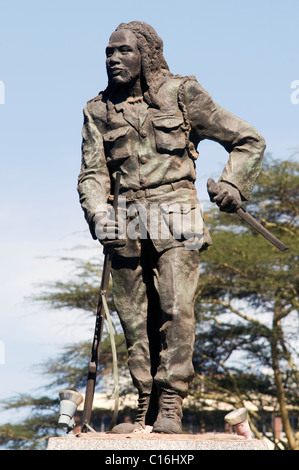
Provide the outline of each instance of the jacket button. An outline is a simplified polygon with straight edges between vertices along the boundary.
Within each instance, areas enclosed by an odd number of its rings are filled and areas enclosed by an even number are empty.
[[[145,156],[141,156],[140,158],[140,162],[143,164],[147,163],[147,157]]]

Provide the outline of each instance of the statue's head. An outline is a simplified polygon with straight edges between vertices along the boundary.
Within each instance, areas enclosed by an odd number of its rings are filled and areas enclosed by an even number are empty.
[[[106,51],[106,65],[109,82],[112,86],[117,86],[128,85],[137,78],[141,78],[141,56],[138,48],[136,36],[129,30],[120,30],[115,32],[111,35]]]
[[[106,63],[109,82],[109,86],[120,85],[125,84],[137,77],[140,77],[144,94],[148,96],[148,101],[155,105],[155,98],[156,88],[162,78],[170,74],[168,66],[163,55],[163,42],[154,29],[148,24],[143,22],[133,21],[134,22],[120,24],[110,37],[106,52],[107,59]],[[118,60],[113,59],[113,51],[116,45],[118,49]]]

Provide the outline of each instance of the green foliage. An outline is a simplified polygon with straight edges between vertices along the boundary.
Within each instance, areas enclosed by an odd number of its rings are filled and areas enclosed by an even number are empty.
[[[20,411],[25,408],[30,410],[30,417],[26,419],[22,424],[6,424],[0,427],[0,445],[13,450],[44,450],[48,438],[51,436],[60,435],[57,429],[57,415],[59,407],[59,399],[54,400],[47,397],[34,398],[26,395],[21,396],[4,403],[4,409],[15,409]]]
[[[57,309],[61,309],[65,308],[70,309],[78,309],[90,314],[96,311],[98,300],[101,275],[101,267],[99,263],[94,263],[71,258],[64,258],[60,261],[71,263],[74,267],[72,280],[65,282],[59,281],[41,286],[44,288],[44,292],[38,296],[34,297],[32,300],[36,302],[39,301],[47,304],[52,308]],[[112,301],[111,296],[111,291],[109,298],[110,306]]]
[[[282,415],[288,448],[296,448],[296,442],[288,425],[289,419],[288,413],[299,416],[298,338],[299,286],[298,260],[299,256],[298,238],[299,232],[299,163],[292,161],[279,161],[268,158],[264,163],[263,170],[250,200],[247,204],[247,210],[288,246],[288,251],[280,252],[234,214],[220,213],[213,204],[204,216],[213,238],[213,246],[201,256],[201,275],[196,294],[195,305],[196,335],[194,351],[194,363],[196,374],[192,392],[204,411],[207,401],[215,403],[216,414],[220,402],[224,402],[233,408],[250,403],[255,406],[250,410],[251,427],[258,437],[264,410],[269,407]],[[68,388],[85,391],[87,369],[92,338],[88,342],[68,346],[56,357],[40,366],[40,373],[50,376],[46,396],[41,398],[22,396],[4,403],[5,409],[29,409],[29,418],[24,419],[22,424],[0,426],[0,444],[12,449],[36,449],[45,448],[47,437],[57,434],[58,390]],[[95,314],[99,294],[101,265],[96,263],[67,259],[74,267],[74,276],[66,282],[58,281],[44,287],[44,292],[33,300],[54,309],[77,309],[82,312],[82,320]],[[127,358],[124,337],[114,311],[113,300],[109,289],[108,302],[115,326],[115,333],[120,371]],[[99,369],[101,375],[111,370],[112,358],[109,335],[104,331]]]
[[[0,427],[0,445],[10,449],[45,449],[49,436],[63,435],[57,424],[59,408],[58,391],[62,389],[70,389],[85,392],[88,364],[91,351],[93,329],[89,341],[68,345],[58,356],[48,360],[37,366],[37,373],[50,378],[47,388],[48,397],[36,398],[29,396],[21,396],[2,403],[4,410],[20,409],[28,411],[23,423],[18,425],[6,424]],[[71,263],[74,267],[72,280],[65,282],[59,281],[43,286],[43,293],[30,300],[49,306],[54,309],[76,309],[82,312],[82,320],[95,315],[100,290],[101,276],[101,264],[66,258],[61,261]],[[101,354],[98,368],[97,391],[101,388],[103,375],[111,371],[112,363],[112,355],[110,337],[105,326],[100,348]],[[107,298],[115,331],[114,338],[116,344],[119,364],[119,372],[122,372],[121,365],[127,361],[127,353],[123,334],[114,309],[110,286]]]
[[[272,408],[286,411],[287,406],[299,416],[299,399],[296,391],[299,385],[299,376],[298,369],[299,359],[296,345],[298,341],[299,285],[299,274],[298,270],[299,248],[297,241],[299,237],[299,163],[292,161],[281,162],[267,158],[257,185],[247,206],[247,210],[288,246],[288,251],[280,252],[264,238],[235,215],[221,213],[214,207],[207,213],[205,219],[212,233],[213,245],[207,252],[203,253],[201,263],[201,278],[198,285],[195,307],[197,326],[194,361],[200,384],[205,381],[206,389],[221,390],[222,396],[240,406],[244,406],[244,401],[254,398],[261,412],[266,400],[261,400],[261,395],[266,394],[267,400],[272,399]],[[286,426],[288,417],[286,412],[284,425]]]

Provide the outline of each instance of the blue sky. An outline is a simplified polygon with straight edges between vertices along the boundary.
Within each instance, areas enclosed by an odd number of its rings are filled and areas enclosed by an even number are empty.
[[[83,243],[100,256],[101,248],[90,238],[78,200],[76,185],[80,164],[82,109],[86,102],[106,86],[105,48],[110,35],[119,23],[134,20],[145,21],[153,26],[164,41],[164,54],[172,72],[184,75],[195,75],[200,83],[209,91],[216,102],[255,126],[265,138],[268,151],[278,158],[287,159],[299,145],[299,106],[291,103],[291,83],[299,78],[299,4],[297,0],[226,0],[184,0],[135,1],[69,0],[0,0],[0,81],[5,87],[5,102],[0,104],[1,214],[0,344],[4,345],[5,356],[0,365],[0,399],[19,393],[33,392],[44,381],[35,374],[34,365],[59,352],[62,345],[92,336],[93,322],[82,325],[78,313],[58,313],[24,300],[38,291],[34,285],[56,279],[65,279],[71,271],[55,257],[70,255],[70,249]],[[199,150],[197,187],[201,200],[207,199],[205,186],[208,176],[219,177],[228,155],[218,144],[204,141]],[[77,249],[76,254],[85,256],[86,251]]]

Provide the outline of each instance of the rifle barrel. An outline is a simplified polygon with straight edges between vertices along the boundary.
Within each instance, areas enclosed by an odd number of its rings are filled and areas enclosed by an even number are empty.
[[[98,363],[100,358],[100,344],[102,336],[105,317],[105,313],[102,300],[102,294],[106,295],[108,290],[111,268],[112,263],[113,247],[109,246],[104,248],[104,263],[103,267],[100,291],[96,315],[95,327],[92,347],[88,370],[86,389],[82,419],[81,432],[87,432],[87,425],[89,425],[90,421],[95,389],[96,379]],[[115,213],[117,209],[120,184],[120,172],[118,172],[116,176],[113,206]]]

